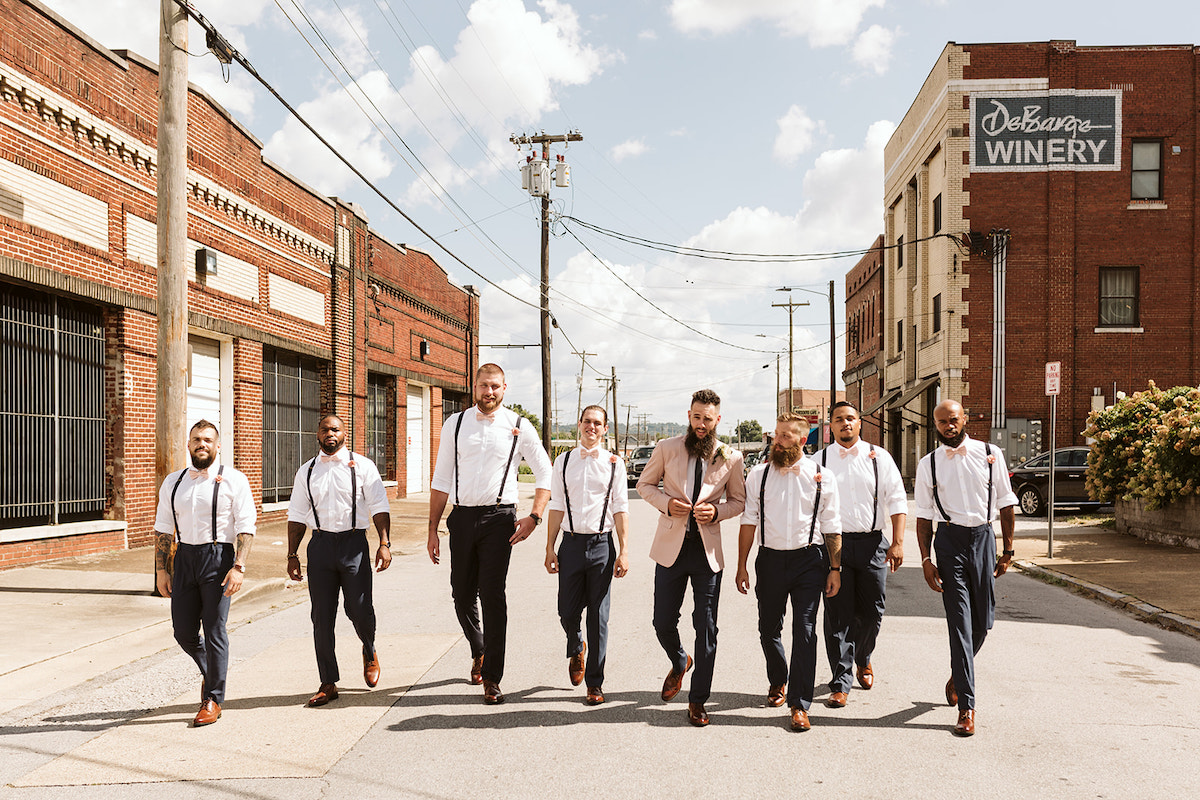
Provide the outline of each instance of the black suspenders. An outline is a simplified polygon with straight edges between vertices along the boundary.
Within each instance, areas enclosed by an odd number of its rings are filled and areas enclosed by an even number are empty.
[[[355,530],[357,514],[357,491],[356,468],[353,451],[349,451],[349,464],[351,479],[351,501],[352,509],[350,530]],[[315,525],[314,530],[322,530],[317,510],[313,498],[311,487],[311,475],[318,457],[314,456],[309,462],[306,477],[306,486]]]
[[[930,453],[931,482],[934,500],[938,510],[946,522],[951,522],[940,501],[936,471],[936,452],[938,448]],[[987,509],[985,520],[985,524],[991,523],[992,498],[994,481],[994,470],[991,460],[988,464]],[[984,443],[986,455],[990,458],[992,454],[990,443]]]
[[[214,483],[211,510],[211,535],[213,544],[217,543],[217,510],[220,485],[223,481],[223,473],[224,465],[219,465],[218,473]],[[172,489],[171,498],[171,507],[176,539],[177,543],[181,541],[181,537],[175,504],[175,499],[180,483],[189,470],[185,468],[181,472]]]
[[[765,493],[767,478],[770,468],[770,461],[766,461],[764,469],[759,501],[760,518],[759,522],[760,540],[760,546],[765,546]],[[808,545],[812,544],[814,537],[820,502],[822,486],[820,465],[816,465],[817,472],[816,489],[808,540]]]
[[[877,459],[871,456],[874,476],[874,485],[872,515],[872,519],[869,531],[875,531],[878,512],[879,470]],[[829,448],[825,448],[822,452],[822,464],[827,466],[827,456]],[[873,455],[875,448],[874,444],[869,444],[869,452]]]
[[[503,473],[499,491],[496,501],[498,507],[501,503],[503,491],[519,439],[520,416],[518,414],[516,425],[513,429],[513,438],[508,457]],[[454,453],[455,497],[455,505],[459,505],[458,472],[458,440],[463,418],[466,412],[460,412],[455,426]]]
[[[570,528],[569,533],[576,533],[571,510],[569,487],[567,483],[567,466],[572,450],[564,452],[563,461],[563,477],[565,502],[568,521]],[[599,533],[606,533],[603,529],[609,503],[615,479],[616,461],[614,460],[611,464],[610,478],[606,492],[599,523]]]

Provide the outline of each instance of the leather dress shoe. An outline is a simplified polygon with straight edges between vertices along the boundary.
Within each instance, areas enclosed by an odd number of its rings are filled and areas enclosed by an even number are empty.
[[[573,686],[577,686],[581,684],[584,678],[585,664],[585,658],[587,650],[587,645],[584,641],[581,651],[570,657],[568,665],[568,672],[570,681]]]
[[[193,722],[193,727],[198,727],[211,724],[215,722],[220,718],[222,711],[221,707],[212,698],[207,698],[201,706]]]
[[[598,705],[605,702],[605,698],[600,687],[588,687],[586,701],[587,705]]]
[[[956,706],[958,702],[958,695],[954,686],[953,677],[952,677],[946,682],[945,693],[947,704],[951,706]]]
[[[958,720],[953,729],[954,734],[961,737],[966,737],[974,735],[975,731],[975,713],[974,709],[966,709],[959,712]]]
[[[857,679],[860,687],[865,690],[869,690],[873,687],[874,679],[874,675],[872,666],[869,662],[866,666],[859,667],[857,671]]]
[[[497,705],[505,702],[505,697],[497,682],[487,680],[483,680],[484,694],[484,703],[491,705]]]
[[[368,657],[364,654],[364,678],[367,686],[374,689],[380,678],[380,667],[377,652]]]
[[[811,726],[808,716],[805,710],[798,707],[794,707],[790,709],[790,726],[792,730],[801,732],[810,730]]]
[[[684,670],[678,673],[672,669],[666,677],[664,681],[661,697],[664,702],[672,700],[681,691],[684,676],[688,670],[690,670],[694,663],[692,658],[689,654],[686,658],[686,662]]]
[[[478,685],[482,683],[482,676],[483,654],[473,658],[470,673],[470,678],[469,682],[473,685]]]
[[[846,706],[848,699],[848,692],[835,691],[830,694],[826,701],[826,705],[831,708],[841,708]]]
[[[688,720],[693,726],[702,727],[709,725],[710,719],[702,703],[688,703]]]
[[[773,685],[769,687],[766,702],[768,707],[777,707],[782,706],[786,699],[785,694],[785,684]]]
[[[307,702],[307,707],[318,707],[323,706],[338,698],[338,690],[335,684],[331,683],[322,683],[318,690]]]

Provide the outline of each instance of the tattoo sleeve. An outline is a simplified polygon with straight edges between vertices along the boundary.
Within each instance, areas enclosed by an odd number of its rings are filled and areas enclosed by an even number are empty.
[[[841,534],[827,534],[825,537],[825,543],[828,551],[831,567],[835,567],[840,566],[841,562],[840,554],[841,554]]]
[[[158,533],[156,537],[155,550],[155,569],[158,570],[166,571],[171,546],[174,536],[171,534]]]
[[[251,549],[253,543],[254,535],[246,533],[240,533],[236,535],[235,556],[235,563],[246,565],[246,559]]]

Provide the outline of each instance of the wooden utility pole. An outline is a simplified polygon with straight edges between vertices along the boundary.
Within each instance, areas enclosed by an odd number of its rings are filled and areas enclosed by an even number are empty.
[[[810,305],[807,301],[796,303],[789,298],[789,302],[785,303],[772,304],[772,307],[787,308],[789,320],[789,393],[785,409],[786,413],[792,411],[794,406],[793,391],[794,384],[793,379],[793,313],[796,308]]]
[[[630,427],[630,421],[631,409],[636,405],[626,404],[622,404],[627,410],[626,433],[626,440],[625,445],[627,451],[628,449],[628,442]]]
[[[611,380],[612,392],[614,439],[617,452],[620,453],[620,441],[617,396],[616,390],[618,383],[615,372],[615,366],[613,366]]]
[[[836,373],[837,357],[834,294],[835,283],[831,279],[829,286],[828,299],[829,303],[830,335],[830,392],[827,410],[826,421],[829,433],[829,438],[832,442],[832,414],[833,406],[836,402]],[[825,440],[822,439],[822,446]]]
[[[541,241],[540,310],[542,386],[542,407],[543,421],[551,418],[551,361],[550,338],[551,317],[549,309],[549,240],[550,216],[549,185],[541,186]],[[514,144],[541,145],[543,162],[549,163],[549,144],[581,141],[583,137],[578,132],[561,135],[514,136],[509,139]],[[542,440],[547,452],[551,453],[550,426],[544,423]]]
[[[585,352],[572,351],[572,354],[581,357],[581,365],[578,383],[577,412],[576,417],[576,423],[582,419],[582,391],[583,375],[586,364],[586,357],[598,354]],[[578,426],[575,426],[577,442],[578,440]]]

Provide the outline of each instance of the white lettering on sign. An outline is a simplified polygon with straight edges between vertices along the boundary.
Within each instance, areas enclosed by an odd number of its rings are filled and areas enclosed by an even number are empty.
[[[1108,140],[1050,139],[1049,140],[999,141],[988,141],[984,142],[989,162],[995,164],[1036,164],[1061,162],[1086,164],[1099,161],[1102,152],[1108,144]],[[1085,148],[1091,148],[1091,159],[1086,153]],[[1068,149],[1065,159],[1062,155],[1064,146]]]
[[[991,102],[995,110],[981,119],[980,126],[984,133],[995,136],[1005,131],[1025,133],[1052,132],[1066,131],[1073,138],[1078,134],[1085,134],[1094,129],[1110,129],[1114,126],[1098,124],[1089,119],[1082,119],[1073,115],[1040,117],[1042,107],[1038,105],[1025,105],[1021,116],[1012,116],[1005,104],[993,99]]]

